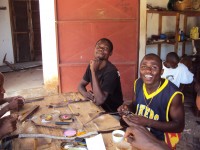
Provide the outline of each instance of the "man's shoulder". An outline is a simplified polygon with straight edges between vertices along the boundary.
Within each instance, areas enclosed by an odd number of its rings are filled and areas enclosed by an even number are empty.
[[[115,65],[108,61],[107,64],[106,69],[112,71],[118,71],[117,67]]]
[[[188,70],[187,66],[182,63],[180,63],[179,62],[178,67],[182,69],[187,69]]]

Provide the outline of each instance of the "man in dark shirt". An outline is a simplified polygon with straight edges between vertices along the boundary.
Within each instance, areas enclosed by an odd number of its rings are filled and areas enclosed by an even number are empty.
[[[113,49],[113,45],[112,43],[109,39],[103,38],[96,42],[94,57],[95,56],[94,60],[90,60],[90,63],[87,68],[82,80],[81,81],[78,87],[79,92],[87,99],[92,100],[96,105],[101,106],[104,110],[108,112],[112,112],[117,111],[117,109],[123,102],[123,98],[121,89],[120,76],[119,72],[115,66],[110,62],[109,63],[108,58],[112,55]],[[86,86],[90,83],[91,83],[92,89],[92,91],[87,91]]]

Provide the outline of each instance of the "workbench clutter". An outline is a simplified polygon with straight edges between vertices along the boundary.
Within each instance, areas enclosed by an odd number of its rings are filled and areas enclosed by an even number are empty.
[[[74,142],[62,142],[60,145],[61,150],[87,150],[86,143],[85,139],[83,138],[75,138]]]
[[[152,37],[147,39],[147,44],[159,43],[166,42],[172,42],[170,43],[175,42],[175,33],[169,32],[165,33],[163,33],[159,35],[152,35],[150,36]]]
[[[78,93],[71,93],[64,95],[55,95],[45,96],[43,100],[37,101],[32,101],[24,104],[23,110],[17,112],[23,116],[17,125],[17,131],[10,136],[4,138],[4,142],[5,141],[13,140],[13,149],[18,150],[25,150],[27,147],[31,149],[56,149],[81,150],[95,150],[91,147],[98,145],[99,148],[101,146],[107,150],[111,150],[116,149],[116,145],[112,140],[112,136],[111,134],[113,130],[117,130],[122,128],[119,121],[111,115],[118,114],[118,112],[110,113],[105,112],[102,108],[97,106],[92,102],[81,99]],[[51,104],[55,107],[46,107]],[[59,104],[68,104],[64,106]]]

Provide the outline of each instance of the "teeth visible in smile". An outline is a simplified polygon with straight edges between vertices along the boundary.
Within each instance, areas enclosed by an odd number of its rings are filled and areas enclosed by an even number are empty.
[[[145,75],[145,78],[152,78],[152,76],[150,75]]]

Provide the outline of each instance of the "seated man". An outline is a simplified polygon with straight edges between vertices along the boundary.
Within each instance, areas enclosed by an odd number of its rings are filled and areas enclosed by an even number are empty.
[[[166,79],[160,78],[163,71],[162,66],[162,61],[158,55],[152,54],[147,54],[142,60],[140,66],[140,78],[135,81],[134,86],[134,103],[126,101],[123,105],[118,108],[118,111],[122,113],[122,115],[124,111],[133,111],[133,105],[136,108],[135,115],[128,115],[122,119],[130,126],[134,126],[134,123],[148,128],[153,135],[158,139],[165,142],[172,148],[174,148],[176,144],[179,140],[180,134],[184,128],[184,122],[185,124],[184,117],[183,94],[179,90],[174,84],[170,82]]]
[[[180,86],[180,84],[188,84],[192,83],[194,74],[189,71],[189,70],[184,64],[179,62],[180,61],[178,56],[177,53],[173,52],[169,52],[166,57],[166,61],[163,63],[163,67],[164,71],[161,77],[169,80],[173,83],[179,88]]]
[[[0,73],[0,105],[5,104],[3,103],[8,103],[8,105],[4,106],[0,111],[0,117],[2,117],[7,111],[12,110],[18,110],[22,108],[24,104],[24,98],[20,96],[19,96],[4,98],[4,95],[5,91],[3,87],[4,81],[4,77],[2,73]]]
[[[108,60],[109,58],[112,54],[113,50],[113,45],[112,43],[109,39],[103,38],[96,42],[94,55],[94,59],[89,61],[91,62],[90,63],[87,68],[82,80],[81,81],[78,87],[79,92],[87,99],[92,101],[97,105],[102,106],[102,108],[106,111],[110,112],[117,111],[117,109],[123,102],[122,92],[121,89],[120,76],[119,72],[115,66]],[[90,82],[92,87],[92,93],[91,91],[87,91],[86,87]]]

